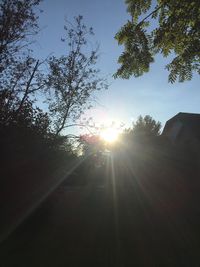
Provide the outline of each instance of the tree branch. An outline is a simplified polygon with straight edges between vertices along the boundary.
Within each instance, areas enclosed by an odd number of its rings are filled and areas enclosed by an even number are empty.
[[[29,93],[30,93],[29,90],[30,85],[34,77],[34,76],[39,64],[39,60],[38,60],[35,65],[31,75],[27,83],[23,98],[22,99],[20,103],[19,107],[16,112],[16,114],[18,114],[22,108],[25,101]]]
[[[160,9],[161,9],[162,5],[160,6],[159,6],[149,14],[136,25],[136,28],[141,26],[144,21],[155,13]]]

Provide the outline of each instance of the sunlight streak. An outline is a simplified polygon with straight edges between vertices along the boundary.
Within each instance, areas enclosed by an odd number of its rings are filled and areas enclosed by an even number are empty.
[[[113,156],[111,153],[111,163],[110,161],[111,167],[111,183],[113,195],[113,203],[114,219],[115,233],[116,237],[116,241],[117,257],[118,257],[120,257],[121,243],[120,244],[119,229],[119,221],[118,204],[118,199],[117,190],[116,179],[115,168]],[[120,258],[118,260],[119,262]]]

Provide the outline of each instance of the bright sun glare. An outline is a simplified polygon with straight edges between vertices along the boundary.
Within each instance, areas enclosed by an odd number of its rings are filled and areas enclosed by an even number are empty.
[[[118,138],[119,134],[118,130],[114,128],[109,128],[102,130],[102,131],[100,135],[103,140],[110,143],[116,142]]]

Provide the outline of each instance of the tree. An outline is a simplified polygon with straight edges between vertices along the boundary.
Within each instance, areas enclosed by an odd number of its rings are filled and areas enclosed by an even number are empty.
[[[0,132],[2,153],[3,158],[7,152],[12,151],[16,157],[21,154],[27,156],[26,148],[31,148],[30,155],[34,151],[39,154],[47,148],[49,154],[51,150],[60,149],[67,140],[61,137],[56,138],[52,131],[50,116],[35,105],[37,100],[36,93],[43,91],[45,84],[45,80],[40,68],[42,62],[32,57],[31,54],[30,44],[32,41],[32,37],[36,35],[39,30],[38,23],[38,17],[36,14],[36,8],[39,4],[41,0],[2,0],[0,3]]]
[[[90,51],[87,45],[87,37],[94,34],[92,28],[87,28],[82,21],[82,16],[75,17],[75,23],[74,25],[69,22],[67,24],[64,28],[66,32],[66,37],[61,40],[67,43],[68,50],[67,54],[57,58],[53,56],[50,58],[49,63],[50,72],[48,76],[47,86],[51,97],[49,108],[52,116],[54,119],[54,123],[56,135],[60,134],[60,132],[72,123],[74,125],[79,117],[86,109],[91,107],[92,101],[92,93],[107,87],[107,86],[103,78],[98,77],[99,71],[95,67],[98,57],[98,48]]]
[[[127,8],[128,13],[131,15],[131,19],[119,30],[115,37],[119,45],[124,45],[124,51],[117,61],[122,65],[113,76],[128,79],[133,75],[136,77],[140,76],[149,71],[150,65],[154,60],[155,54],[160,53],[165,57],[172,55],[173,57],[172,61],[166,65],[166,68],[169,72],[168,80],[172,83],[178,80],[180,82],[192,79],[193,72],[200,74],[200,2],[197,0],[185,0],[181,1],[167,0],[158,0],[154,2],[150,0],[126,0]]]
[[[123,140],[123,144],[130,146],[132,145],[134,141],[141,143],[150,143],[153,141],[155,141],[160,134],[161,127],[161,123],[159,121],[155,121],[151,116],[147,115],[143,117],[141,116],[140,115],[135,123],[134,122],[132,128],[126,129],[123,132],[121,136],[121,140]]]
[[[99,135],[95,135],[85,134],[80,136],[80,141],[82,153],[84,156],[88,156],[96,154],[101,151],[103,150],[103,143]]]
[[[147,115],[143,117],[141,116],[139,116],[137,120],[133,125],[133,133],[135,136],[146,137],[155,137],[160,135],[161,125],[162,124],[158,121],[157,123],[151,116]]]
[[[44,79],[43,75],[40,70],[41,63],[37,60],[29,56],[21,62],[13,62],[9,67],[9,71],[7,71],[0,76],[0,91],[7,92],[5,96],[7,96],[5,100],[7,104],[7,108],[9,109],[13,106],[15,106],[15,111],[16,115],[21,111],[25,103],[30,97],[34,99],[36,93],[43,90],[45,85]]]
[[[1,96],[5,96],[6,108],[8,110],[15,110],[15,117],[23,109],[23,105],[28,101],[30,97],[34,98],[36,91],[40,90],[44,87],[43,76],[39,69],[41,63],[30,55],[31,50],[28,48],[31,41],[31,37],[37,33],[39,29],[37,22],[38,18],[35,12],[35,8],[40,2],[40,0],[3,0],[0,4],[0,91],[4,92]],[[6,113],[0,115],[4,117]]]
[[[38,18],[34,11],[34,7],[36,7],[40,2],[40,0],[2,0],[0,4],[0,73],[2,72],[13,63],[21,59],[23,55],[29,53],[28,45],[30,41],[30,37],[36,34],[39,30],[37,22]]]

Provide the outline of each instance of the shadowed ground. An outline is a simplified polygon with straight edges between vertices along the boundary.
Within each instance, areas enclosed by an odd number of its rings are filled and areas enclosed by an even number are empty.
[[[200,266],[200,237],[198,212],[190,209],[186,205],[191,205],[190,194],[183,185],[172,190],[175,184],[171,185],[161,180],[166,178],[158,167],[158,162],[154,165],[141,164],[129,162],[125,155],[110,157],[103,167],[87,172],[87,183],[83,185],[70,185],[66,182],[61,186],[43,202],[39,209],[26,220],[0,247],[1,266],[103,266]],[[153,179],[155,173],[160,173],[161,179]],[[167,165],[166,169],[169,175],[174,172]],[[175,179],[180,179],[178,171]],[[192,214],[192,218],[188,211]]]

